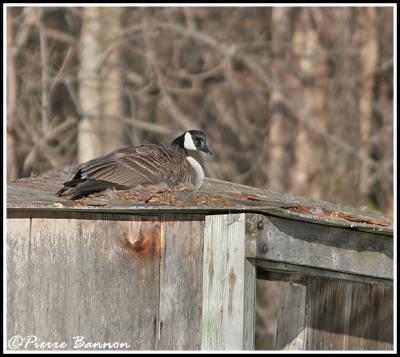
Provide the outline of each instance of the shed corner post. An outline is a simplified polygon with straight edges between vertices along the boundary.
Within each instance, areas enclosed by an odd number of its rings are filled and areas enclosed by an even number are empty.
[[[248,236],[246,232],[246,217],[245,213],[235,214],[212,215],[206,216],[204,238],[203,281],[202,326],[201,350],[254,350],[255,330],[255,291],[256,277],[255,254],[249,256]]]

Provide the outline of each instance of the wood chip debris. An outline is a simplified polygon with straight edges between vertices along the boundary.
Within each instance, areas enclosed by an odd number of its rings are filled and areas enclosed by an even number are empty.
[[[146,191],[142,192],[123,192],[123,191],[112,197],[115,199],[122,200],[126,200],[154,205],[178,206],[219,207],[234,207],[238,206],[238,203],[221,194],[189,191],[156,191],[150,192]]]
[[[165,206],[181,206],[204,207],[239,207],[241,203],[236,201],[250,200],[254,200],[258,199],[254,196],[235,194],[197,192],[185,190],[179,191],[147,190],[145,191],[126,190],[128,191],[117,191],[111,194],[110,195],[110,201],[128,201],[134,205]],[[108,195],[104,193],[96,193],[73,202],[79,205],[90,205],[98,203],[92,199],[99,197]],[[233,196],[231,200],[230,196]]]
[[[317,216],[328,221],[332,220],[337,221],[344,221],[349,222],[362,223],[374,225],[385,227],[389,227],[391,222],[386,222],[382,220],[374,219],[362,216],[353,215],[353,214],[331,211],[326,209],[318,208],[317,209],[309,207],[303,206],[291,206],[289,207],[281,207],[291,212],[310,215]]]

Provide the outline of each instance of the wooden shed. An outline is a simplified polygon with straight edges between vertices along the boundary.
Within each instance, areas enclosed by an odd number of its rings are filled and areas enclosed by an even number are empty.
[[[76,202],[56,197],[55,193],[69,172],[59,171],[50,175],[18,180],[7,187],[7,341],[9,350],[254,350],[255,333],[256,279],[278,280],[288,282],[280,293],[274,348],[298,350],[393,350],[393,230],[390,220],[378,214],[212,179],[206,181],[200,192],[150,192],[146,193],[118,192],[94,195]]]

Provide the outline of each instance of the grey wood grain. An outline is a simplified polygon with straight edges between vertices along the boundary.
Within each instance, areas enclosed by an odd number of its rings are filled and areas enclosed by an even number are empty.
[[[391,350],[393,346],[393,292],[392,288],[352,282],[337,281],[322,279],[310,279],[307,285],[307,337],[306,350]]]
[[[346,273],[385,279],[393,279],[393,238],[383,235],[379,235],[317,224],[301,222],[275,217],[259,216],[263,221],[263,228],[258,239],[257,252],[257,259],[262,259]]]
[[[323,269],[309,267],[305,266],[279,262],[260,259],[256,259],[257,271],[257,279],[270,280],[287,281],[293,283],[304,283],[308,277],[318,277],[351,281],[367,283],[382,286],[393,286],[393,280],[389,279],[383,279],[360,275],[344,273]]]
[[[201,345],[202,281],[204,220],[204,216],[166,216],[163,221],[162,249],[160,269],[160,297],[159,320],[159,336],[157,343],[157,350],[199,350]]]
[[[141,218],[129,216],[93,214],[76,219],[76,214],[56,219],[32,219],[30,232],[27,228],[26,220],[15,219],[9,221],[7,276],[8,282],[8,337],[18,334],[35,335],[42,341],[66,341],[72,350],[74,336],[83,336],[87,342],[98,343],[116,342],[129,344],[129,349],[154,349],[156,341],[155,328],[159,303],[159,259],[158,248],[160,237],[160,223],[154,218]],[[24,227],[23,235],[16,233]]]
[[[245,218],[245,258],[244,277],[244,323],[243,322],[244,333],[243,350],[255,350],[256,320],[256,291],[257,269],[257,265],[255,257],[257,250],[257,240],[259,236],[259,230],[257,229],[258,217],[257,215],[246,213]]]
[[[348,338],[348,342],[347,349],[352,350],[389,350],[393,349],[393,287],[371,285],[357,284],[352,286],[351,296],[347,297],[350,301],[351,315],[349,323],[349,328],[350,334]]]
[[[287,284],[280,292],[278,306],[278,318],[274,349],[279,350],[305,350],[306,340],[306,286],[299,284]]]
[[[202,330],[202,350],[243,350],[244,340],[244,303],[245,253],[245,214],[233,214],[231,215],[224,215],[206,216],[204,239],[203,293]]]
[[[243,341],[243,350],[255,350],[256,318],[256,262],[255,258],[245,258],[244,275],[244,309],[243,334],[244,332]]]
[[[26,336],[29,331],[28,327],[25,321],[32,319],[33,309],[34,307],[30,298],[30,292],[34,289],[30,274],[32,265],[29,257],[31,253],[31,246],[30,242],[31,230],[31,221],[29,217],[22,219],[7,219],[7,243],[6,247],[7,257],[7,323],[8,338],[17,334]]]

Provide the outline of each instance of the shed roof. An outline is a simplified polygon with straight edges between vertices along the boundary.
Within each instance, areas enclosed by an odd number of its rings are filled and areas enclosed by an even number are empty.
[[[326,225],[330,225],[389,235],[393,234],[392,221],[381,213],[367,211],[337,204],[269,191],[265,189],[248,186],[220,180],[207,178],[199,192],[168,192],[152,191],[148,192],[130,191],[120,191],[109,194],[99,193],[79,200],[73,201],[54,195],[71,173],[70,169],[53,171],[41,176],[20,179],[7,185],[7,212],[18,211],[82,211],[143,214],[178,213],[200,213],[205,214],[249,212],[273,215],[295,220],[306,221]]]

